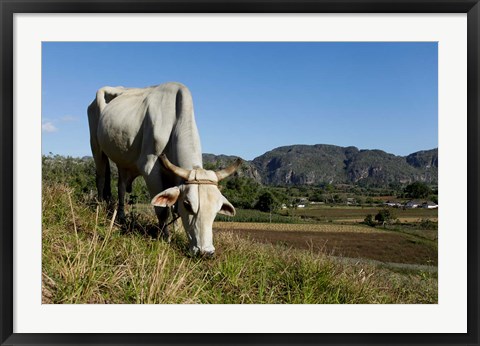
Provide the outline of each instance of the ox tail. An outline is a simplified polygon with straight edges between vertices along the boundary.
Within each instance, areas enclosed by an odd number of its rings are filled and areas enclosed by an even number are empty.
[[[96,96],[97,104],[100,111],[101,112],[105,107],[108,103],[120,95],[125,92],[126,89],[123,87],[110,87],[106,86],[98,90]]]
[[[110,202],[112,193],[111,192],[111,172],[110,163],[108,157],[103,153],[102,153],[105,159],[105,183],[103,189],[103,197],[105,201]]]
[[[106,200],[104,201],[110,202],[111,198],[111,172],[109,159],[106,154],[102,151],[97,138],[97,131],[100,112],[99,111],[97,102],[94,101],[87,109],[90,133],[90,142],[92,153],[94,159],[96,171],[96,183],[98,198],[101,201]]]

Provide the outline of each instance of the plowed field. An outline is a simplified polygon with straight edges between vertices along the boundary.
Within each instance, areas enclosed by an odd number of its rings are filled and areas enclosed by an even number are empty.
[[[229,232],[263,243],[270,243],[288,247],[303,249],[324,253],[330,255],[354,258],[365,258],[385,262],[431,265],[437,265],[438,260],[436,247],[435,243],[413,236],[391,231],[386,231],[376,228],[348,225],[310,225],[243,223],[228,222],[221,223],[214,223],[214,230],[218,232]]]

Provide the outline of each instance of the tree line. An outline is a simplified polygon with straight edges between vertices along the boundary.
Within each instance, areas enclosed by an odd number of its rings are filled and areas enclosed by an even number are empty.
[[[393,184],[388,188],[364,188],[366,187],[325,184],[317,186],[293,186],[285,187],[265,186],[250,178],[236,174],[228,179],[221,181],[219,187],[222,192],[233,205],[242,209],[255,209],[267,212],[278,210],[283,206],[294,207],[307,201],[332,205],[342,205],[348,203],[349,196],[355,199],[355,205],[373,205],[383,203],[375,197],[389,195],[395,196],[399,198],[422,199],[428,199],[436,202],[438,193],[435,188],[421,182],[417,182],[404,186]],[[96,197],[95,174],[95,165],[92,157],[76,158],[50,154],[42,157],[42,166],[43,184],[58,183],[65,184],[72,188],[79,197],[93,201]],[[137,178],[132,186],[132,192],[128,198],[127,203],[149,203],[151,199],[143,179]],[[115,199],[117,191],[118,174],[115,164],[111,163],[112,194]],[[205,165],[205,169],[218,169],[217,165]]]

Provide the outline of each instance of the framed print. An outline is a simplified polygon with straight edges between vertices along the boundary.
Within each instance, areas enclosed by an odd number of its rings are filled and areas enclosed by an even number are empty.
[[[87,2],[51,1],[25,2],[2,0],[2,73],[1,216],[1,345],[42,344],[421,344],[478,345],[478,235],[479,1],[406,1],[220,2]]]

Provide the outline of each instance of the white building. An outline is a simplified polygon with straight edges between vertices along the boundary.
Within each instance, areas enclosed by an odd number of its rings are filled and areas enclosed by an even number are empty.
[[[437,209],[438,207],[438,205],[436,203],[429,201],[422,204],[422,206],[423,208],[428,209]]]

